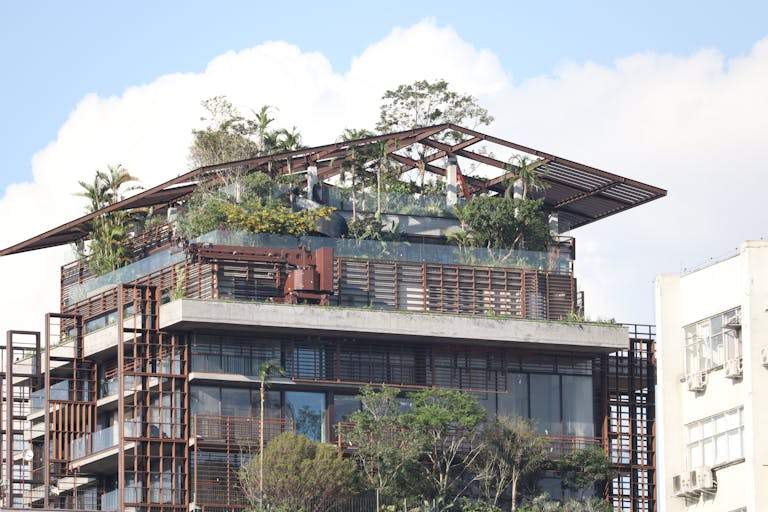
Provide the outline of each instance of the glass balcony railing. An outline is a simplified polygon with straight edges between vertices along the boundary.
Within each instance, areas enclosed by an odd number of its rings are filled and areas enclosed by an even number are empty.
[[[118,510],[119,502],[119,490],[117,489],[116,489],[103,493],[100,499],[100,510]],[[125,503],[137,503],[142,502],[142,488],[130,486],[125,488]]]
[[[305,236],[301,237],[267,234],[258,234],[235,231],[216,230],[198,237],[197,242],[204,243],[253,247],[296,248],[299,244],[311,250],[326,247],[332,247],[336,257],[401,261],[406,262],[485,266],[504,268],[526,268],[549,271],[569,272],[573,260],[570,251],[554,249],[546,252],[512,249],[463,248],[454,245],[402,242],[387,242]]]
[[[110,448],[117,445],[119,441],[119,429],[117,424],[113,426],[85,435],[75,439],[70,447],[70,459],[75,460]],[[140,434],[141,426],[138,422],[130,421],[125,421],[125,437],[136,437]]]
[[[97,290],[132,281],[160,269],[171,266],[183,261],[185,256],[181,251],[174,252],[166,249],[111,272],[87,280],[81,284],[74,284],[69,286],[69,302],[76,302],[84,299],[90,294]]]
[[[72,394],[72,390],[70,385],[70,381],[62,381],[50,386],[50,400],[59,401],[64,401],[73,399]],[[30,411],[35,412],[43,410],[45,402],[45,388],[35,391],[30,394]]]
[[[99,383],[99,398],[103,398],[115,395],[117,395],[119,391],[119,380],[115,378],[104,380]],[[125,376],[125,390],[133,389],[134,385],[134,377],[130,376]]]

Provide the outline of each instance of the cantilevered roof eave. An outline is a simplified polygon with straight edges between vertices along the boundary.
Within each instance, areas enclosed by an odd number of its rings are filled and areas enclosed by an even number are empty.
[[[569,220],[571,230],[667,195],[666,190],[496,137],[450,123],[442,124],[295,150],[197,168],[100,210],[80,217],[0,251],[3,256],[70,243],[87,237],[90,224],[98,216],[115,211],[170,204],[193,192],[200,182],[233,168],[244,168],[251,172],[273,162],[285,164],[289,169],[308,165],[312,162],[323,162],[323,180],[340,172],[340,163],[354,147],[385,141],[391,157],[406,167],[419,164],[414,160],[395,153],[408,145],[423,144],[442,149],[436,152],[444,156],[452,151],[461,156],[502,169],[503,174],[509,171],[508,164],[469,150],[470,146],[484,141],[537,157],[541,163],[535,170],[543,180],[550,183],[551,188],[545,190],[543,198],[547,209],[561,212]],[[471,138],[451,146],[431,138],[446,130],[452,130]],[[429,159],[423,164],[426,171],[444,176],[447,170],[434,164],[435,158]],[[485,179],[466,177],[471,187],[482,187]],[[498,183],[491,189],[498,190]]]

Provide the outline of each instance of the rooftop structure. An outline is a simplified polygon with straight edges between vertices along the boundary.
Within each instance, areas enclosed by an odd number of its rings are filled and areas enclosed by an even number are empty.
[[[364,384],[389,384],[405,390],[429,387],[457,388],[476,394],[490,414],[530,417],[551,443],[553,456],[587,445],[603,445],[618,475],[604,490],[619,511],[655,511],[653,389],[655,365],[653,327],[583,321],[583,299],[573,275],[575,243],[566,231],[666,195],[661,189],[458,126],[440,125],[199,168],[1,251],[5,255],[87,240],[95,223],[106,214],[151,209],[165,221],[135,232],[126,243],[127,260],[121,267],[99,274],[85,257],[61,267],[61,311],[47,314],[45,333],[9,332],[6,347],[5,478],[8,505],[111,510],[240,510],[246,505],[236,486],[236,469],[258,449],[258,366],[276,360],[286,373],[268,391],[266,437],[290,429],[349,450],[344,434],[346,418],[360,405],[355,396]],[[333,206],[333,214],[300,236],[228,229],[226,223],[191,235],[179,227],[197,191],[210,186],[230,197],[240,197],[241,177],[258,172],[291,180],[271,191],[294,212]],[[548,185],[531,194],[541,201],[549,232],[545,246],[475,247],[455,243],[452,235],[462,226],[456,207],[478,195],[519,197],[519,169],[505,162],[503,153],[532,156],[527,168]],[[347,164],[364,153],[370,160],[386,158],[400,173],[433,174],[444,186],[437,195],[420,192],[383,197],[368,189],[346,195],[343,176]],[[396,225],[397,239],[360,240],[347,234],[352,216],[376,210],[387,225]],[[556,496],[564,492],[554,473],[541,482]],[[361,172],[377,173],[364,161]]]

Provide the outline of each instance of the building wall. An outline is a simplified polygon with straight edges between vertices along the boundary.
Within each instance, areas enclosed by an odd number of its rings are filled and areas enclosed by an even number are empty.
[[[765,510],[768,505],[768,489],[759,482],[768,482],[767,455],[768,443],[759,436],[768,426],[768,414],[761,405],[768,394],[768,370],[761,365],[760,348],[768,343],[764,336],[768,331],[768,242],[746,242],[734,257],[686,275],[662,275],[656,281],[656,311],[658,342],[658,389],[659,483],[658,487],[660,510],[672,512],[709,511],[730,512],[746,506],[749,511]],[[692,468],[687,461],[687,424],[739,407],[743,407],[743,459],[715,467],[718,488],[714,494],[685,499],[673,496],[672,477]],[[744,366],[743,379],[728,379],[722,367],[709,370],[706,391],[697,393],[689,391],[685,378],[685,342],[684,327],[739,306],[742,317],[741,337]]]

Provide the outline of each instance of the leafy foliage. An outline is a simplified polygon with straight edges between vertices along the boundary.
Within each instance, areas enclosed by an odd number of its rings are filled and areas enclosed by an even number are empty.
[[[354,425],[348,435],[352,445],[357,446],[353,456],[357,460],[367,484],[376,491],[379,509],[381,498],[394,498],[402,496],[408,476],[412,473],[421,453],[422,441],[408,426],[401,415],[397,389],[385,387],[378,392],[366,386],[359,395],[363,407],[350,418]]]
[[[537,433],[528,419],[500,417],[489,422],[483,430],[482,436],[484,448],[474,463],[474,469],[480,477],[480,488],[485,498],[494,506],[498,506],[502,497],[509,491],[511,496],[512,510],[516,509],[520,481],[533,474],[540,469],[545,461],[545,448],[544,439]]]
[[[348,221],[348,230],[347,237],[359,240],[392,241],[396,240],[400,237],[395,223],[387,224],[375,216],[367,215],[360,215],[354,220]]]
[[[192,130],[193,140],[189,152],[189,159],[193,167],[199,167],[250,158],[279,151],[297,149],[301,147],[301,136],[295,127],[291,130],[270,128],[275,120],[270,114],[272,107],[265,105],[249,117],[243,116],[235,106],[224,96],[216,96],[201,102],[208,115],[201,119],[209,123],[205,129]]]
[[[405,416],[407,422],[418,435],[424,439],[424,452],[421,462],[421,482],[425,496],[433,501],[434,509],[445,510],[452,508],[456,502],[476,480],[477,476],[468,470],[484,448],[478,436],[478,428],[486,418],[486,413],[474,396],[457,390],[432,388],[414,392],[409,395],[412,404],[411,409]]]
[[[451,90],[447,81],[439,80],[433,82],[422,80],[407,84],[400,85],[396,89],[385,91],[380,108],[380,117],[376,127],[380,133],[401,131],[443,123],[468,124],[472,127],[490,124],[493,120],[486,109],[480,106],[476,98],[470,95],[463,95]],[[460,140],[460,133],[448,132],[445,137],[454,141]]]
[[[189,238],[217,229],[240,230],[255,233],[267,233],[300,236],[313,232],[318,221],[330,215],[332,209],[328,207],[294,212],[287,205],[272,198],[272,193],[277,185],[268,175],[258,172],[244,176],[239,182],[240,201],[220,188],[199,188],[187,202],[187,211],[180,221],[181,230]]]
[[[248,464],[242,467],[239,475],[241,487],[252,509],[270,509],[297,512],[325,512],[333,508],[336,501],[352,494],[355,488],[355,466],[352,460],[340,457],[334,446],[315,442],[304,436],[291,433],[283,433],[268,444],[264,450],[263,465],[263,502],[260,491],[262,482],[259,476],[259,466],[255,458]]]
[[[515,199],[505,197],[475,196],[462,207],[457,208],[457,213],[463,229],[457,234],[452,235],[453,241],[459,244],[492,249],[514,249],[525,248],[529,250],[542,250],[546,248],[551,239],[541,200]]]
[[[613,471],[610,466],[610,462],[604,451],[599,447],[594,446],[569,453],[560,460],[558,465],[563,483],[566,488],[572,491],[580,493],[594,485],[597,482],[610,480],[613,476]]]
[[[548,495],[544,494],[534,498],[517,509],[520,512],[612,512],[613,508],[607,501],[597,498],[590,498],[583,500],[577,500],[571,499],[567,500],[563,503],[551,500]]]
[[[143,227],[151,215],[151,210],[137,210],[132,212],[120,211],[100,215],[91,222],[90,231],[90,241],[87,247],[82,244],[75,248],[80,256],[89,258],[89,265],[92,272],[97,275],[112,271],[131,261],[127,243],[129,237]],[[130,185],[137,180],[120,164],[108,166],[106,172],[97,170],[91,183],[79,182],[81,189],[78,195],[88,200],[87,211],[94,212],[124,199],[126,193],[137,188]]]

